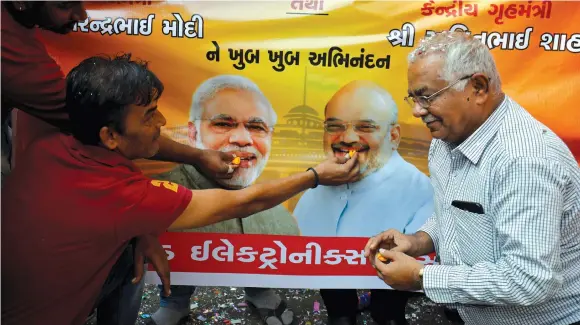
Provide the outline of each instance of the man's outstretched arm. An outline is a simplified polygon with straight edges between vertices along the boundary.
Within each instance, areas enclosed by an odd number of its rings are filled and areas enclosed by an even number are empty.
[[[187,229],[200,227],[230,219],[246,217],[256,213],[273,207],[282,203],[293,196],[305,190],[314,186],[317,182],[322,185],[332,185],[341,184],[358,180],[360,177],[357,159],[351,159],[343,164],[334,158],[326,161],[311,170],[280,179],[261,184],[253,185],[244,189],[235,191],[218,189],[200,190],[192,190],[192,198],[189,204],[182,214],[170,225],[169,230]]]
[[[161,161],[165,161],[191,165],[202,172],[206,176],[213,179],[217,178],[224,179],[228,179],[233,176],[233,172],[229,172],[231,167],[234,168],[238,167],[230,164],[234,158],[233,154],[214,150],[203,150],[179,143],[163,135],[160,139],[160,144],[158,153],[150,159]]]
[[[50,124],[64,131],[70,131],[70,121],[66,107],[66,79],[59,65],[46,53],[39,54],[34,61],[23,57],[21,49],[17,46],[21,41],[12,34],[8,33],[2,43],[2,100],[6,107],[2,108],[2,117],[5,118],[9,108],[17,108]],[[163,136],[160,140],[160,148],[158,154],[151,159],[193,165],[208,177],[213,178],[231,178],[233,173],[229,173],[229,164],[233,159],[232,154],[209,150],[201,150],[182,144]],[[36,132],[33,130],[20,130],[20,132]]]

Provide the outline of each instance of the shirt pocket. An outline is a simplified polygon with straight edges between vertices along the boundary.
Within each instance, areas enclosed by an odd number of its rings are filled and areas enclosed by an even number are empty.
[[[451,206],[451,210],[455,225],[457,238],[457,242],[461,260],[466,264],[471,266],[479,262],[495,262],[494,243],[495,233],[493,221],[485,214],[479,214],[466,211]]]

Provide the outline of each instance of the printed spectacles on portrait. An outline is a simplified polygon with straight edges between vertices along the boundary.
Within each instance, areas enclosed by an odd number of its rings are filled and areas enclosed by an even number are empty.
[[[347,122],[342,121],[338,120],[328,120],[324,122],[324,129],[326,133],[333,134],[337,134],[345,132],[350,125],[356,133],[361,134],[367,134],[376,132],[381,130],[381,125],[375,121],[369,120],[363,120]],[[393,125],[392,123],[389,125]]]
[[[220,134],[224,134],[232,131],[238,128],[240,124],[243,124],[245,129],[251,134],[257,136],[266,136],[273,132],[274,128],[269,126],[262,120],[258,118],[251,119],[248,121],[243,123],[228,117],[216,117],[218,118],[206,119],[197,119],[203,121],[207,121],[211,130],[216,133]]]

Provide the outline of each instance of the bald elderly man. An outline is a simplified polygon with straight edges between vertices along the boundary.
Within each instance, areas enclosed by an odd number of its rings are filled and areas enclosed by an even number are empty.
[[[429,178],[401,157],[397,151],[400,140],[400,127],[397,123],[398,117],[397,106],[390,94],[378,85],[367,81],[353,81],[341,88],[329,101],[325,109],[324,136],[324,151],[342,158],[351,150],[357,150],[363,179],[355,183],[338,186],[320,186],[304,193],[294,212],[304,236],[330,236],[371,237],[384,230],[394,228],[406,233],[415,233],[433,212],[433,193]],[[370,309],[372,318],[379,324],[406,324],[405,308],[409,294],[405,292],[389,290],[372,290]],[[321,289],[321,295],[328,310],[329,324],[355,324],[358,310],[358,297],[355,289]]]

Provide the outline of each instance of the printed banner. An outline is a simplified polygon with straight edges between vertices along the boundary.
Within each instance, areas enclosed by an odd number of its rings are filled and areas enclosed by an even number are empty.
[[[580,3],[548,1],[479,2],[475,1],[396,1],[296,0],[292,1],[112,1],[87,3],[89,19],[78,24],[71,35],[46,34],[47,47],[66,72],[85,58],[99,54],[131,53],[133,57],[148,61],[151,68],[166,86],[158,106],[168,121],[163,134],[190,146],[234,152],[243,160],[231,181],[217,181],[205,178],[192,167],[144,160],[138,164],[152,178],[172,181],[194,189],[218,187],[234,190],[264,181],[282,178],[314,166],[328,155],[345,156],[349,150],[358,150],[365,178],[357,183],[308,190],[269,210],[251,216],[185,232],[165,234],[162,239],[171,261],[173,284],[318,288],[386,288],[360,254],[368,238],[391,227],[412,234],[433,214],[433,195],[428,176],[427,157],[431,136],[421,120],[414,117],[404,98],[407,94],[407,56],[423,37],[436,31],[451,30],[470,32],[492,50],[505,92],[556,133],[566,142],[580,162],[580,143],[578,99],[580,59]],[[433,257],[423,257],[423,262],[433,263]]]
[[[161,238],[171,264],[172,284],[194,285],[237,286],[284,288],[318,288],[322,287],[361,288],[382,288],[386,286],[376,275],[375,271],[364,256],[364,247],[368,238],[310,237],[300,236],[212,234],[166,233]],[[417,259],[425,265],[435,264],[435,255],[431,254]],[[149,272],[147,280],[153,283],[160,283],[156,272]]]

